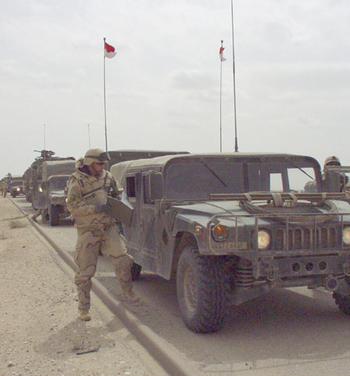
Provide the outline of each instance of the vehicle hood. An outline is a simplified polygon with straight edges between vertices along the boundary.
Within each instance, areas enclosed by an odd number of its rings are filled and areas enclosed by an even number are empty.
[[[282,222],[288,217],[291,223],[301,223],[313,221],[316,216],[318,223],[333,220],[338,220],[339,216],[337,214],[341,213],[345,214],[343,219],[350,222],[350,206],[348,202],[344,201],[328,201],[321,205],[313,205],[307,202],[298,202],[295,207],[268,207],[265,205],[259,205],[247,203],[242,204],[238,201],[230,200],[225,201],[208,201],[197,203],[192,203],[172,206],[170,210],[172,215],[186,222],[196,222],[204,226],[208,224],[208,221],[217,221],[228,226],[233,226],[233,221],[240,225],[254,225],[256,215],[263,216],[259,220],[259,224],[268,224],[276,220]]]

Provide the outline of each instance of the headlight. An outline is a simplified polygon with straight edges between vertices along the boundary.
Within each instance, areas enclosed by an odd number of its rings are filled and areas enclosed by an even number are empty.
[[[345,227],[343,230],[343,235],[342,237],[344,244],[349,245],[350,245],[350,227]]]
[[[212,229],[212,235],[215,241],[221,242],[219,241],[224,241],[228,238],[229,232],[227,227],[223,225],[217,224]]]
[[[259,230],[258,233],[258,247],[260,250],[264,250],[268,248],[270,244],[271,240],[271,237],[269,233],[265,230]]]
[[[43,190],[41,186],[39,186],[38,190],[40,191],[38,192],[43,192]]]
[[[16,188],[16,191],[20,191],[20,188]]]

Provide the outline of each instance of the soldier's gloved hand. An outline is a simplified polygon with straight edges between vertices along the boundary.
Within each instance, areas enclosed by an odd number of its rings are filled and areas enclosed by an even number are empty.
[[[111,215],[111,206],[108,204],[99,204],[101,205],[96,205],[95,208],[96,213],[107,213],[105,214]]]

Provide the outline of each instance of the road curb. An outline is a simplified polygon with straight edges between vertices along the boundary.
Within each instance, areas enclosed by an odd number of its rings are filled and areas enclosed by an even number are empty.
[[[169,350],[169,344],[143,323],[108,291],[99,281],[95,279],[92,284],[93,291],[112,312],[122,321],[125,326],[137,339],[141,344],[161,366],[169,375],[184,376],[192,376],[198,372],[189,365],[185,365],[186,361],[180,354],[174,355],[179,351],[175,349]],[[52,247],[57,253],[71,269],[76,270],[76,266],[73,257],[67,252],[62,249],[51,239],[47,235],[41,228],[39,224],[34,221],[28,216],[28,220],[39,233]],[[17,209],[26,214],[12,199],[9,199]]]

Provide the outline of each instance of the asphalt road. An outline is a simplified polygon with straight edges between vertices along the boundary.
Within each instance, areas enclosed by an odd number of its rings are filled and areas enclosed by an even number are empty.
[[[267,295],[229,310],[224,328],[218,333],[202,335],[192,333],[183,325],[177,304],[175,284],[148,273],[143,273],[140,280],[135,283],[136,292],[142,297],[144,304],[132,311],[141,321],[169,343],[169,347],[182,354],[190,364],[198,370],[198,375],[243,375],[254,376],[267,375],[272,376],[295,375],[306,376],[320,375],[350,374],[350,318],[339,312],[330,294],[325,292],[308,290],[303,288],[293,289],[278,289]],[[55,227],[41,225],[47,235],[63,249],[73,254],[76,237],[75,229],[68,224]],[[96,276],[113,295],[119,293],[111,265],[106,258],[101,257]],[[27,212],[31,213],[31,206],[20,197],[15,199],[16,203]]]

